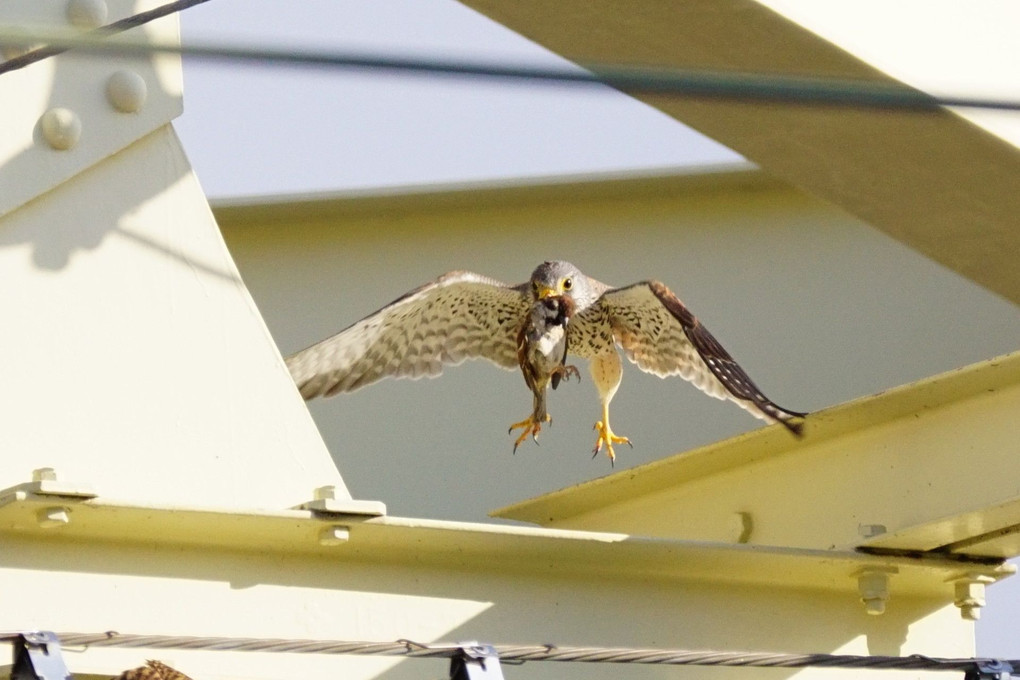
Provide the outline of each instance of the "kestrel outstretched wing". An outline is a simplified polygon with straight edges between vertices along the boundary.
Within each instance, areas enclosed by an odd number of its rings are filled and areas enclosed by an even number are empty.
[[[645,281],[630,286],[605,291],[598,302],[609,316],[616,342],[622,347],[628,359],[645,371],[662,377],[680,375],[710,396],[733,401],[758,418],[771,422],[779,422],[798,435],[803,425],[798,421],[804,414],[784,409],[767,398],[717,340],[665,285],[657,281]]]
[[[518,368],[516,335],[529,308],[526,285],[513,287],[477,274],[459,271],[446,274],[434,281],[408,293],[339,333],[287,358],[286,363],[304,399],[352,391],[386,377],[433,377],[441,373],[444,365],[456,365],[468,359],[485,358],[506,369]]]

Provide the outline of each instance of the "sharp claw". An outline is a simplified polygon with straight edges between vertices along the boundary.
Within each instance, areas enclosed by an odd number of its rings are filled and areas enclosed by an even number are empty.
[[[602,449],[604,445],[612,466],[615,467],[615,452],[613,446],[615,444],[625,443],[633,449],[633,445],[628,438],[614,435],[607,422],[599,421],[592,428],[599,432],[593,452],[593,458],[597,456]]]
[[[508,430],[508,434],[512,434],[515,429],[524,429],[514,442],[513,449],[514,454],[518,448],[527,438],[530,435],[535,444],[539,444],[537,437],[541,430],[542,423],[551,423],[551,417],[547,413],[543,420],[536,420],[531,416],[522,421],[512,424]]]

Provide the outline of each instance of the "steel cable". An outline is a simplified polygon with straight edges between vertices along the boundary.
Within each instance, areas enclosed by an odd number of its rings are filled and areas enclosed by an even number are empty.
[[[545,645],[498,645],[493,646],[503,661],[548,661],[594,663],[634,663],[638,664],[794,668],[811,667],[900,670],[971,671],[982,665],[1008,664],[1014,668],[1020,668],[1020,660],[960,659],[939,658],[917,655],[901,657],[848,655],[705,651],[610,647],[588,647]],[[64,647],[111,647],[262,652],[344,655],[371,655],[449,658],[471,643],[453,643],[421,644],[406,640],[391,642],[351,642],[316,640],[183,636],[138,635],[109,632],[97,634],[56,633]]]
[[[85,33],[45,30],[30,31],[20,27],[0,27],[0,45],[28,46],[42,41],[47,45],[0,63],[0,75],[72,49],[92,53],[142,56],[154,53],[167,53],[199,58],[244,61],[253,63],[396,72],[456,77],[491,78],[572,86],[608,86],[627,92],[729,100],[905,110],[932,112],[948,106],[1020,111],[1020,101],[983,97],[930,94],[896,82],[810,77],[775,74],[587,63],[557,67],[494,64],[433,58],[399,57],[346,52],[333,52],[267,47],[237,47],[209,44],[155,44],[146,40],[110,39],[113,35],[209,0],[178,0]]]

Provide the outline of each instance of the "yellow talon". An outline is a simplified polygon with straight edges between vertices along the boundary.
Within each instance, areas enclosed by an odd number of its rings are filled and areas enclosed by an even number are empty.
[[[508,434],[519,428],[523,428],[523,431],[518,438],[514,441],[513,452],[515,453],[520,444],[530,435],[537,445],[538,444],[537,437],[541,430],[542,423],[547,422],[551,424],[551,416],[547,413],[543,420],[536,421],[532,415],[524,420],[511,425],[508,431]]]
[[[604,413],[603,420],[596,422],[593,429],[599,432],[593,452],[593,458],[601,451],[603,446],[605,446],[607,454],[611,462],[611,466],[615,464],[615,452],[612,444],[626,444],[633,448],[633,446],[628,438],[615,435],[609,426],[608,417],[608,413]]]

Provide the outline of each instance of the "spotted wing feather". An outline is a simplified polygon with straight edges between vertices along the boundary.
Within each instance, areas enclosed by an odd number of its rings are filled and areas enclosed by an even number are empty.
[[[518,368],[516,337],[528,309],[525,285],[515,287],[469,272],[452,272],[405,295],[335,335],[287,358],[286,363],[304,399],[352,391],[386,377],[408,377],[414,379],[439,375],[445,365],[455,365],[469,359],[484,358],[506,369]]]
[[[678,374],[710,396],[733,401],[757,417],[770,422],[779,422],[798,435],[803,425],[798,421],[804,414],[784,409],[768,399],[718,341],[665,285],[657,281],[645,281],[627,287],[606,291],[599,300],[608,313],[616,342],[621,346],[629,359],[643,370],[664,377]]]

